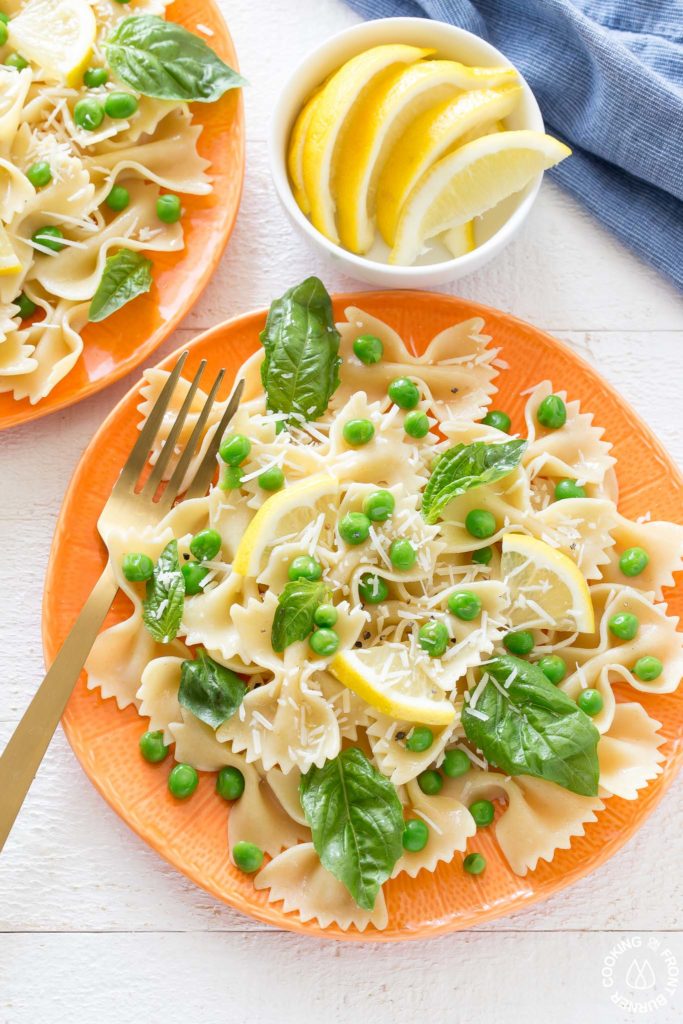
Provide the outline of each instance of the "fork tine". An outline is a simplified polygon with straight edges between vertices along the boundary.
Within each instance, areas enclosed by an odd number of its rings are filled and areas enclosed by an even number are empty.
[[[186,350],[181,355],[169,376],[153,407],[127,460],[113,489],[112,494],[124,489],[133,489],[141,472],[147,461],[153,442],[163,418],[185,362],[188,355]]]
[[[199,384],[200,379],[207,364],[207,360],[203,358],[192,382],[189,387],[184,401],[177,415],[172,428],[159,454],[155,465],[140,493],[145,498],[152,501],[167,465],[175,449],[176,441],[184,424]]]
[[[206,423],[225,372],[222,367],[216,378],[202,410],[198,417],[195,427],[188,441],[158,504],[160,508],[169,509],[179,492],[190,462],[199,443]]]
[[[198,468],[193,481],[187,489],[186,498],[202,497],[208,489],[215,470],[215,457],[221,442],[224,432],[237,409],[245,386],[245,382],[242,378],[235,387],[221,419],[216,429],[210,444]]]

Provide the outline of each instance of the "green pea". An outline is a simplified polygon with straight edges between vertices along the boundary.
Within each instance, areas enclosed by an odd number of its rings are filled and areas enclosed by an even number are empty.
[[[529,654],[533,650],[535,642],[532,632],[525,630],[509,631],[503,639],[503,645],[509,653],[521,657]]]
[[[348,445],[355,447],[360,447],[370,442],[374,436],[375,428],[370,420],[362,418],[348,420],[344,425],[343,430],[343,436]]]
[[[111,92],[106,97],[104,103],[104,107],[106,115],[113,119],[123,119],[128,118],[134,114],[138,109],[139,104],[137,98],[130,93],[124,92]]]
[[[60,252],[65,247],[63,243],[58,240],[64,237],[62,230],[58,227],[51,225],[46,225],[36,231],[32,236],[32,241],[38,245],[56,252]]]
[[[487,565],[491,562],[493,555],[493,548],[490,546],[486,546],[472,552],[471,559],[472,563]]]
[[[438,620],[431,620],[420,627],[418,631],[418,642],[420,647],[431,657],[441,657],[445,652],[447,648],[449,637],[449,633],[445,624]]]
[[[404,430],[411,438],[420,439],[426,436],[429,431],[429,420],[426,414],[418,410],[414,410],[406,415],[404,422]]]
[[[181,800],[188,798],[194,793],[198,785],[199,778],[196,769],[188,764],[180,763],[175,765],[168,777],[168,789],[175,798]]]
[[[235,865],[243,872],[249,874],[253,874],[261,868],[264,858],[264,853],[259,847],[250,842],[240,841],[233,847],[232,854]]]
[[[622,554],[619,560],[619,566],[622,573],[629,577],[634,577],[640,575],[645,569],[649,563],[649,555],[642,547],[632,547],[625,550]]]
[[[188,596],[193,596],[204,592],[201,584],[204,579],[209,573],[209,569],[196,562],[187,562],[180,567],[185,581],[185,594]]]
[[[224,799],[228,801],[233,801],[239,799],[243,794],[245,787],[245,781],[244,776],[240,770],[232,766],[225,766],[219,771],[216,781],[216,792]]]
[[[26,319],[33,315],[37,308],[36,304],[22,291],[13,301],[14,304],[19,306],[19,314],[22,319]]]
[[[120,212],[127,208],[130,202],[130,195],[128,189],[121,185],[114,185],[105,200],[106,203],[111,210],[115,212]]]
[[[142,734],[139,741],[139,747],[142,757],[149,763],[159,763],[165,759],[169,752],[169,748],[164,742],[162,729],[155,731],[148,731]]]
[[[8,30],[4,21],[0,21],[0,46],[6,45],[9,35]]]
[[[496,520],[492,513],[486,510],[480,509],[475,509],[468,511],[465,521],[465,527],[469,534],[479,539],[485,539],[491,537],[496,531]]]
[[[329,657],[335,654],[339,646],[339,636],[333,629],[323,627],[313,632],[309,637],[309,645],[314,653],[324,657]]]
[[[336,608],[330,604],[320,604],[314,613],[313,620],[315,625],[322,628],[333,628],[338,619],[338,613]]]
[[[106,83],[109,78],[108,70],[102,67],[96,68],[89,68],[84,72],[83,79],[84,85],[88,88],[96,88]]]
[[[405,744],[406,748],[413,752],[423,752],[427,750],[432,746],[434,739],[432,730],[427,727],[421,726],[413,728]]]
[[[84,130],[89,131],[95,131],[101,124],[105,116],[104,108],[100,100],[93,97],[85,97],[77,102],[74,108],[73,115],[75,124]]]
[[[428,769],[418,775],[417,780],[421,791],[427,795],[435,795],[439,793],[443,786],[443,779],[440,773],[434,769]]]
[[[592,717],[598,714],[603,709],[603,698],[598,690],[589,688],[581,691],[577,699],[577,706],[586,714]]]
[[[200,562],[214,559],[220,553],[222,546],[222,539],[220,534],[214,529],[208,528],[196,534],[192,539],[189,546],[191,554]]]
[[[509,415],[502,411],[498,410],[490,410],[482,420],[483,424],[491,426],[505,433],[509,433],[511,425],[511,419]]]
[[[220,458],[227,464],[231,466],[238,466],[243,463],[250,453],[251,449],[251,443],[247,437],[241,434],[231,434],[224,438],[220,446],[219,451]]]
[[[420,852],[427,844],[429,837],[429,829],[425,822],[420,818],[406,820],[403,833],[402,842],[404,849],[410,852]]]
[[[372,605],[381,603],[386,600],[389,590],[387,583],[383,578],[374,573],[367,573],[363,574],[360,578],[358,586],[359,595],[363,603]]]
[[[486,869],[486,861],[484,856],[479,853],[471,853],[466,856],[463,861],[464,870],[468,873],[474,875],[479,875]]]
[[[154,566],[152,559],[147,555],[143,553],[127,553],[123,555],[122,564],[122,571],[125,578],[132,582],[144,582],[151,578],[153,574]]]
[[[469,807],[469,810],[478,828],[488,827],[493,821],[495,812],[493,802],[486,800],[481,800],[473,802]]]
[[[26,174],[27,178],[35,188],[40,188],[46,186],[52,179],[52,173],[50,165],[47,161],[43,160],[34,163],[27,169]]]
[[[281,489],[284,483],[284,474],[282,469],[278,466],[271,466],[258,476],[258,483],[261,488],[269,492],[273,492]]]
[[[586,491],[584,487],[578,484],[574,480],[567,478],[562,478],[556,484],[554,490],[554,496],[555,500],[561,500],[571,498],[586,498]]]
[[[564,401],[558,396],[553,394],[543,399],[538,408],[537,413],[537,420],[543,426],[549,429],[559,429],[566,423],[567,413]]]
[[[295,581],[301,579],[305,579],[314,582],[321,578],[323,570],[321,564],[313,557],[306,555],[294,557],[288,568],[288,577],[290,581]]]
[[[354,340],[353,347],[353,352],[360,361],[366,365],[370,365],[378,363],[381,359],[383,354],[383,343],[378,337],[367,334],[358,337]]]
[[[417,553],[412,543],[406,539],[395,539],[391,544],[389,550],[389,557],[392,564],[398,571],[409,571],[414,566],[417,557]]]
[[[356,546],[364,542],[368,539],[370,526],[370,521],[364,513],[354,512],[350,512],[343,517],[339,524],[339,532],[343,541],[349,545]]]
[[[419,402],[420,396],[419,390],[416,384],[408,378],[404,377],[399,377],[391,381],[388,387],[388,394],[392,402],[403,409],[409,410],[415,408]]]
[[[471,621],[477,617],[481,612],[482,604],[481,599],[474,593],[470,591],[464,590],[451,593],[448,598],[448,607],[451,613],[458,618],[464,621]]]
[[[6,56],[4,64],[7,66],[13,67],[17,70],[20,71],[28,67],[28,62],[19,53],[13,52]]]
[[[168,193],[161,196],[157,199],[156,206],[157,217],[163,222],[169,224],[175,223],[180,219],[182,211],[181,200],[177,195]]]
[[[635,638],[639,627],[639,620],[634,614],[624,612],[613,615],[608,621],[608,627],[611,633],[619,639],[627,641]]]
[[[219,480],[219,489],[226,491],[237,489],[242,485],[243,469],[239,466],[224,465],[222,469]]]
[[[537,664],[548,680],[554,685],[558,685],[564,678],[567,671],[567,667],[565,661],[557,655],[549,655],[541,658]]]
[[[381,489],[370,494],[364,499],[363,506],[363,511],[368,518],[374,522],[383,522],[390,518],[395,508],[395,500],[392,494],[387,490]]]
[[[453,749],[446,752],[441,768],[444,774],[450,778],[456,778],[465,774],[470,770],[471,764],[470,759],[464,751],[460,749]]]
[[[659,658],[652,656],[643,656],[637,660],[633,669],[634,675],[642,681],[647,682],[653,681],[659,677],[663,670],[663,664]]]

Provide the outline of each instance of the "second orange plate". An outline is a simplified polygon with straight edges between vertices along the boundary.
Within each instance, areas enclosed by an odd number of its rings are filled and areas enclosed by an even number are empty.
[[[241,196],[244,173],[245,148],[243,103],[240,89],[234,89],[212,104],[192,103],[193,121],[203,127],[198,143],[199,155],[210,162],[207,172],[212,179],[213,191],[205,196],[183,195],[185,247],[177,253],[154,252],[154,281],[152,290],[101,323],[87,324],[82,333],[84,350],[74,369],[39,403],[31,405],[27,399],[18,401],[10,394],[0,394],[0,430],[33,420],[73,404],[101,390],[133,369],[167,338],[200,295],[215,269],[235,224]],[[198,24],[204,31],[203,39],[235,70],[239,70],[234,45],[220,11],[212,0],[175,0],[166,10],[167,19],[177,22],[198,35]]]
[[[251,880],[229,864],[226,833],[227,805],[214,791],[214,776],[203,772],[196,795],[185,803],[176,802],[167,791],[165,768],[146,764],[138,753],[138,741],[147,724],[131,707],[121,713],[114,702],[86,689],[85,675],[81,676],[62,723],[76,755],[97,789],[129,825],[162,856],[210,893],[248,915],[278,927],[315,936],[364,941],[390,941],[423,938],[471,926],[519,910],[566,887],[596,869],[627,841],[657,804],[683,760],[683,693],[635,696],[662,725],[665,760],[662,773],[632,802],[613,797],[583,837],[523,879],[511,873],[488,829],[477,836],[477,846],[487,857],[487,870],[477,878],[464,874],[460,855],[431,874],[422,871],[414,880],[403,875],[385,885],[390,920],[386,931],[322,929],[314,922],[304,923],[254,889]],[[509,369],[500,373],[495,405],[511,413],[515,431],[524,431],[522,391],[547,378],[593,413],[614,446],[620,487],[620,511],[632,518],[650,511],[652,519],[678,520],[683,503],[683,478],[648,428],[603,379],[568,348],[540,331],[504,313],[439,294],[394,291],[335,296],[334,307],[337,320],[351,303],[382,319],[422,351],[433,336],[451,324],[473,316],[482,316]],[[137,434],[139,394],[136,387],[118,404],[85,451],[68,490],[57,526],[46,583],[43,628],[47,663],[53,658],[104,565],[105,553],[96,531],[96,521]],[[191,376],[204,356],[211,374],[223,365],[231,378],[245,358],[257,348],[266,313],[262,310],[215,327],[193,341],[184,373]],[[683,613],[683,594],[679,589],[665,594],[672,615]],[[108,625],[128,614],[123,599],[114,605]],[[171,355],[161,365],[169,369],[176,357]]]

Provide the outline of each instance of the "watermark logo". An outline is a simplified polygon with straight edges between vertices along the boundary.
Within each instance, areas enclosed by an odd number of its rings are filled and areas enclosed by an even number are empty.
[[[613,1004],[623,1010],[636,1016],[642,1016],[670,1006],[679,986],[679,969],[676,956],[664,941],[654,936],[644,938],[639,935],[633,935],[616,942],[604,957],[601,972],[602,984]]]

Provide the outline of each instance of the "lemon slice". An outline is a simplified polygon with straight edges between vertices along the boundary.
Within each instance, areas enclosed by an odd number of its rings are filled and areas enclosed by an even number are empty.
[[[96,22],[92,7],[84,0],[30,0],[8,24],[10,44],[26,59],[38,65],[49,80],[64,82],[70,86],[81,84],[82,75],[91,58],[96,35]]]
[[[442,158],[423,175],[408,197],[401,213],[389,262],[401,265],[412,265],[428,240],[487,211],[508,196],[520,190],[540,172],[558,163],[570,154],[570,149],[560,142],[540,132],[521,130],[487,135],[470,142]]]
[[[315,227],[332,241],[338,242],[334,203],[331,192],[332,157],[338,140],[347,118],[354,105],[362,96],[364,90],[376,76],[393,65],[413,63],[433,51],[402,44],[389,44],[371,48],[347,61],[325,84],[316,103],[306,134],[302,160],[304,189],[310,203],[310,218]]]
[[[3,225],[0,223],[0,276],[6,276],[14,274],[21,271],[21,265]]]
[[[409,194],[420,178],[433,164],[457,144],[470,141],[473,133],[492,123],[509,115],[518,101],[522,91],[519,85],[512,83],[493,89],[479,89],[448,97],[417,116],[390,151],[377,185],[377,225],[386,243],[392,246],[401,210]]]
[[[585,579],[575,563],[567,556],[543,541],[521,534],[507,533],[503,536],[501,567],[503,578],[508,590],[510,605],[510,621],[516,627],[539,621],[548,627],[587,633],[595,631],[594,614],[589,589]]]
[[[443,239],[444,243],[453,257],[458,257],[474,250],[475,246],[474,231],[474,222],[470,221],[449,230],[443,234]]]
[[[345,651],[335,656],[329,665],[329,669],[339,681],[368,704],[392,718],[428,725],[445,725],[450,723],[455,715],[455,707],[434,684],[432,679],[413,665],[403,663],[407,650],[403,644],[377,644],[371,648]]]
[[[358,253],[366,253],[374,241],[374,214],[377,179],[390,150],[415,117],[444,99],[452,99],[455,92],[468,88],[471,82],[480,80],[474,72],[485,71],[486,75],[481,78],[482,84],[496,85],[509,80],[516,73],[511,68],[473,69],[454,61],[430,60],[407,66],[392,67],[376,77],[353,107],[333,157],[332,189],[337,211],[337,226],[341,243],[346,249]],[[400,150],[394,157],[399,165],[403,158]],[[500,116],[497,111],[488,117]],[[498,107],[508,108],[499,102]]]
[[[318,503],[323,499],[336,495],[339,485],[335,478],[326,474],[317,474],[307,479],[300,481],[272,495],[259,509],[242,536],[233,561],[233,571],[244,576],[257,577],[263,568],[268,552],[284,541],[301,532],[319,513]]]

